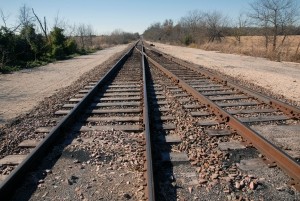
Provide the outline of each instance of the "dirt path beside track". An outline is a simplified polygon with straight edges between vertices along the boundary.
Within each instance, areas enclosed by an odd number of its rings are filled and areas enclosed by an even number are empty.
[[[113,55],[125,49],[129,45],[119,45],[99,51],[89,55],[79,56],[69,60],[60,61],[36,68],[24,70],[10,74],[0,74],[0,127],[12,119],[31,110],[41,101],[46,97],[49,97],[60,89],[70,85],[79,78],[82,74],[91,70],[105,61]]]

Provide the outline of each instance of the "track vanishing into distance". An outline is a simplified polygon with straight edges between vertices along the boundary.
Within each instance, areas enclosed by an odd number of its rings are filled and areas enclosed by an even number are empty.
[[[196,65],[180,60],[158,51],[151,46],[139,41],[99,80],[93,80],[66,103],[56,113],[56,118],[49,119],[48,124],[40,128],[16,147],[13,154],[1,156],[0,168],[3,179],[0,184],[0,199],[9,199],[14,195],[18,184],[22,185],[25,175],[34,170],[54,148],[58,144],[69,144],[76,147],[86,143],[85,150],[89,158],[84,165],[88,164],[97,167],[106,167],[117,172],[126,169],[137,171],[140,179],[127,182],[127,187],[133,192],[122,194],[122,198],[111,195],[110,199],[163,200],[175,200],[182,197],[188,200],[201,198],[201,191],[197,192],[197,187],[206,186],[209,190],[216,185],[225,196],[235,191],[238,198],[243,198],[245,189],[256,190],[262,183],[254,176],[243,172],[264,166],[278,167],[291,178],[290,185],[300,191],[300,169],[299,130],[300,109],[236,84],[231,80],[226,80],[222,77],[205,70]],[[75,149],[67,152],[71,157],[78,156],[73,163],[82,163],[82,157]],[[112,151],[114,143],[119,146],[119,141],[125,144],[124,149],[119,147],[117,153],[105,153]],[[46,182],[47,174],[52,171],[48,168],[38,184]],[[87,199],[98,200],[100,195],[91,194]],[[75,184],[78,178],[74,176],[68,184]]]

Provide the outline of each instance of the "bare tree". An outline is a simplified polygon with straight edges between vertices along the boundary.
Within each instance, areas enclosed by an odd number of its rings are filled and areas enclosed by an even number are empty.
[[[227,19],[222,13],[215,11],[206,14],[206,20],[207,28],[208,32],[209,42],[212,42],[216,40],[220,42],[222,37],[224,37],[224,32],[223,34],[224,28],[228,25],[228,21]]]
[[[244,13],[240,13],[237,20],[236,24],[234,28],[233,33],[235,37],[239,44],[241,43],[241,36],[246,34],[246,27],[248,23],[248,19],[246,17]]]
[[[146,39],[147,37],[147,39],[156,41],[157,40],[161,40],[162,34],[162,32],[161,27],[162,27],[161,23],[157,22],[152,24],[145,30],[144,35]]]
[[[287,28],[295,23],[297,19],[299,11],[298,5],[297,5],[295,0],[257,0],[250,4],[252,10],[249,15],[255,22],[266,29],[266,30],[270,29],[272,33],[273,37],[273,52],[276,48],[277,44],[277,37],[279,33],[280,27],[283,34],[287,31]],[[268,37],[266,37],[266,45],[267,43]]]
[[[87,31],[86,29],[87,38],[87,42],[90,47],[94,46],[93,45],[93,37],[95,36],[94,33],[95,33],[93,28],[92,25],[88,24],[90,25],[87,25]]]
[[[32,11],[39,24],[41,29],[42,29],[42,31],[44,34],[45,39],[48,41],[49,41],[47,33],[47,26],[46,17],[44,17],[44,23],[42,24],[41,20],[40,20],[34,11],[33,7],[32,10]]]
[[[7,21],[10,15],[9,14],[7,15],[6,16],[2,9],[0,9],[0,16],[2,21],[5,28],[11,30],[13,32],[15,32],[21,25],[22,24],[18,24],[14,26],[10,27],[7,26]]]
[[[176,44],[178,43],[182,43],[182,39],[184,38],[184,31],[180,23],[176,24],[173,28],[172,33],[170,39],[171,41],[176,43]]]
[[[173,20],[169,19],[166,19],[163,24],[162,27],[163,25],[164,34],[167,38],[168,37],[172,34],[173,26]]]
[[[86,29],[86,25],[84,24],[79,24],[81,25],[77,26],[77,35],[79,38],[81,48],[84,49],[85,47],[85,41]]]
[[[199,10],[192,10],[194,11],[189,11],[186,16],[182,17],[179,22],[181,28],[182,28],[185,35],[185,38],[189,38],[192,40],[196,40],[200,43],[203,42],[203,38],[205,37],[206,33],[206,26],[205,13]]]
[[[19,22],[22,27],[26,27],[34,23],[34,18],[31,14],[31,9],[24,4],[19,10],[19,14],[18,18]]]
[[[180,19],[180,23],[183,27],[187,28],[190,32],[195,33],[199,30],[200,27],[204,27],[202,26],[205,25],[204,16],[205,18],[205,13],[201,12],[203,11],[196,10],[192,10],[194,11],[189,11],[188,14]]]
[[[5,28],[7,28],[7,26],[6,22],[9,17],[9,15],[5,15],[2,9],[0,9],[0,12],[1,18]]]
[[[76,24],[70,25],[72,24],[67,24],[65,31],[66,35],[69,37],[76,35],[76,28],[77,30]]]
[[[82,49],[89,48],[91,48],[93,46],[93,42],[94,32],[93,27],[91,25],[79,24],[81,25],[77,26],[77,36],[79,37],[80,45]]]
[[[69,27],[68,23],[69,24],[67,20],[65,18],[61,18],[59,15],[59,11],[58,11],[55,18],[54,19],[53,27],[58,27],[63,29],[65,30]]]

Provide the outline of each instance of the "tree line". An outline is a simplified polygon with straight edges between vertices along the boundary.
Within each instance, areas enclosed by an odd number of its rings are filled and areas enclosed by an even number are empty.
[[[0,72],[4,72],[16,70],[24,68],[29,68],[42,65],[54,61],[68,58],[74,55],[83,54],[101,49],[101,44],[96,42],[98,38],[92,26],[84,24],[72,25],[57,15],[54,20],[53,26],[49,29],[49,24],[46,17],[40,18],[33,8],[29,8],[24,4],[19,10],[18,14],[17,25],[8,27],[7,23],[8,17],[0,8],[0,15],[2,24],[0,28]],[[137,39],[140,36],[136,33],[129,33],[118,30],[109,35],[102,36],[103,40],[101,41],[111,45],[130,42]]]
[[[171,42],[169,43],[189,45],[193,43],[197,44],[201,44],[209,42],[220,42],[227,36],[234,36],[237,42],[241,43],[241,36],[260,35],[265,37],[265,46],[268,48],[270,41],[274,52],[278,46],[278,36],[283,35],[281,43],[290,35],[300,35],[299,16],[299,7],[296,1],[292,0],[256,0],[249,5],[249,12],[245,13],[241,13],[234,23],[230,22],[230,19],[221,12],[216,11],[210,12],[204,12],[200,10],[194,10],[189,12],[184,16],[175,24],[172,19],[166,19],[163,23],[158,22],[151,25],[147,28],[143,34],[144,38],[152,41]]]

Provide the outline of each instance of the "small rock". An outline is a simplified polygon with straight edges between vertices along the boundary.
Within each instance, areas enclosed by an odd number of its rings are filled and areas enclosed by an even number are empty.
[[[199,179],[199,183],[202,184],[207,183],[207,180],[205,179]]]
[[[217,179],[219,175],[217,174],[212,174],[211,177],[213,179]]]
[[[43,194],[42,198],[46,197],[48,194],[48,192],[45,192],[47,193]]]
[[[227,182],[231,182],[232,180],[232,178],[228,177],[223,177],[223,179]]]
[[[192,193],[193,189],[193,187],[188,187],[189,192]]]
[[[284,186],[280,186],[282,187],[277,187],[276,190],[280,191],[284,191],[285,190]]]
[[[144,188],[144,186],[140,186],[137,191],[142,191]]]
[[[39,184],[44,183],[44,180],[42,179],[41,178],[38,182]]]
[[[124,193],[123,196],[123,197],[127,199],[131,199],[131,197],[128,193]]]
[[[71,185],[73,184],[71,180],[67,179],[65,181],[66,184]]]
[[[47,172],[45,173],[52,173],[52,170],[48,169],[44,170]]]
[[[243,188],[245,184],[244,180],[243,180],[239,182],[241,183],[240,184],[241,188]]]
[[[201,172],[201,167],[196,167],[196,170],[198,173]]]
[[[256,186],[257,186],[255,182],[251,181],[249,185],[249,187],[251,190],[255,190]]]
[[[232,192],[228,189],[223,190],[224,193],[228,193]]]
[[[198,162],[197,161],[193,161],[192,160],[191,165],[196,166]]]
[[[230,166],[228,162],[224,161],[226,162],[223,162],[222,167],[223,168],[225,169],[229,167]]]
[[[239,175],[235,173],[227,175],[231,178],[234,178]]]
[[[235,182],[235,187],[236,189],[240,189],[241,187],[240,183],[239,182]]]
[[[176,182],[172,182],[171,185],[174,187],[176,187]]]
[[[233,167],[228,169],[229,172],[234,172],[232,173],[236,172],[237,168],[236,170],[236,167]]]
[[[73,163],[76,163],[74,164],[79,163],[80,163],[80,161],[76,159],[76,160],[73,161]]]

